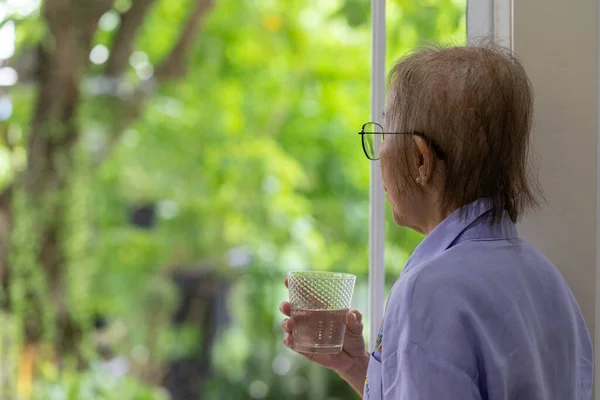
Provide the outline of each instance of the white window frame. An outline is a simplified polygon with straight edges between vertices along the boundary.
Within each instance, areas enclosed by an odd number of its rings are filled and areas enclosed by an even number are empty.
[[[370,173],[370,214],[369,237],[369,340],[368,347],[373,350],[384,312],[385,283],[384,260],[385,234],[385,199],[380,170],[379,161],[372,161]],[[385,78],[386,74],[385,65],[386,43],[385,0],[371,0],[372,51],[371,90],[371,120],[378,123],[383,124],[385,101]],[[376,134],[374,143],[377,152],[381,138]]]
[[[510,49],[514,50],[513,18],[514,6],[513,0],[468,0],[467,5],[467,41],[470,45],[475,44],[479,39],[493,38],[497,43],[501,44]]]

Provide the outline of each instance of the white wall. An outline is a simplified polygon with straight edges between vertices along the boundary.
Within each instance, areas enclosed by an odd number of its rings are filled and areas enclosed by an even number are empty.
[[[533,83],[536,97],[535,108],[534,146],[538,154],[539,175],[548,203],[543,210],[530,216],[519,226],[521,235],[546,255],[560,270],[576,296],[587,322],[591,335],[595,336],[596,306],[597,186],[598,78],[598,41],[597,0],[530,0],[514,2],[514,40],[515,52],[522,60]],[[600,368],[596,368],[597,378]]]

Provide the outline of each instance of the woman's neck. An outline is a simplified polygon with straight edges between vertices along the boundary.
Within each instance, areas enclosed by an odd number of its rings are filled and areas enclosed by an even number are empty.
[[[459,207],[452,207],[446,211],[442,210],[439,206],[439,204],[436,204],[429,207],[421,214],[422,216],[417,228],[411,227],[413,229],[422,234],[427,235],[438,225],[457,209]]]

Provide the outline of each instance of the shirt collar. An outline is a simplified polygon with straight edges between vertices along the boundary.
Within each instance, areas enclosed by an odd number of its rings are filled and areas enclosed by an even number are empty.
[[[505,239],[518,237],[516,226],[506,214],[498,223],[490,224],[492,205],[491,199],[483,198],[475,201],[454,211],[431,231],[416,248],[406,265],[404,271],[408,271],[412,266],[420,264],[463,241],[477,239]]]

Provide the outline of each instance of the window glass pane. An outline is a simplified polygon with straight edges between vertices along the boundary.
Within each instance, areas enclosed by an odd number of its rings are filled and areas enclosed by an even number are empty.
[[[282,343],[280,302],[288,297],[283,280],[288,271],[316,270],[352,273],[358,277],[352,306],[367,313],[368,265],[369,164],[358,131],[370,118],[371,21],[369,0],[135,0],[97,1],[79,10],[75,4],[64,9],[57,3],[26,0],[0,2],[0,303],[0,398],[111,400],[276,399],[347,399],[355,395],[341,379],[288,350]],[[425,40],[464,43],[464,0],[387,1],[387,66]],[[388,217],[386,260],[388,285],[395,280],[420,236],[394,226]]]

